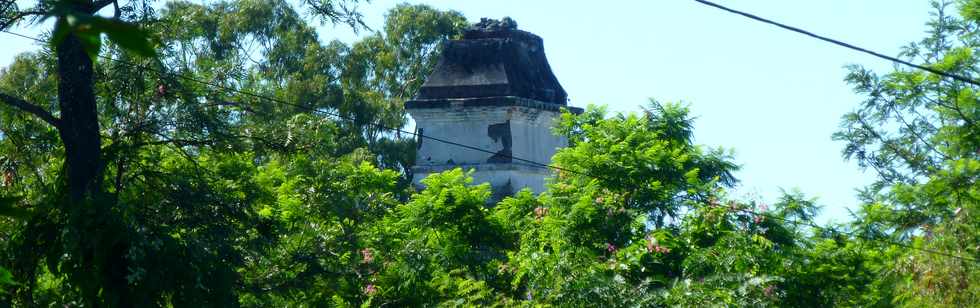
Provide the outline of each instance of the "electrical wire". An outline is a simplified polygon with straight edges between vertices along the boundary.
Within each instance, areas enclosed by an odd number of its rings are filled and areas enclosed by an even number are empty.
[[[607,180],[612,180],[607,178],[588,174],[554,165],[541,163],[536,161],[488,150],[440,138],[425,135],[399,128],[391,127],[378,123],[366,123],[384,130],[394,131],[405,134],[418,138],[427,139],[480,152],[496,155],[526,163],[539,168],[552,169]],[[349,121],[354,122],[355,120],[337,113],[319,109],[312,108],[299,104],[289,102],[263,95],[253,93],[213,83],[184,75],[165,72],[149,67],[141,67],[143,69],[160,74],[168,75],[193,82],[217,88],[227,92],[235,93],[261,100],[265,100],[280,104],[302,109],[307,111],[335,117]],[[101,54],[97,57],[135,67],[135,63],[117,59]],[[4,30],[2,32],[43,43],[42,39]]]
[[[781,23],[752,14],[730,8],[705,0],[693,0],[699,3],[709,6],[731,13],[743,16],[758,21],[811,37],[840,46],[868,54],[897,63],[932,73],[941,76],[978,86],[980,86],[980,81],[955,74],[916,64],[864,48],[838,40],[816,34],[806,30]]]
[[[460,143],[404,130],[400,128],[390,127],[380,123],[367,123],[381,129],[395,131],[416,137],[435,141],[450,145],[495,155],[500,155],[515,160],[527,163],[537,167],[552,169],[608,181],[613,181],[613,179],[584,172],[513,156],[499,153]],[[335,113],[313,108],[263,95],[236,89],[180,74],[169,73],[147,67],[140,67],[143,69],[172,76],[204,85],[215,87],[226,91],[301,109],[316,113],[332,116],[349,121],[354,122],[354,119]],[[932,254],[941,255],[980,263],[978,259],[966,257],[914,246],[900,242],[866,238],[852,233],[840,232],[846,235],[885,242],[899,246]],[[754,215],[778,219],[788,223],[798,224],[802,222],[786,219],[763,213],[743,209],[739,211]],[[137,64],[100,54],[98,57],[111,61],[138,68]],[[2,32],[43,43],[46,42],[39,38],[3,30]],[[822,227],[811,222],[802,223],[819,230],[829,230],[830,228]]]

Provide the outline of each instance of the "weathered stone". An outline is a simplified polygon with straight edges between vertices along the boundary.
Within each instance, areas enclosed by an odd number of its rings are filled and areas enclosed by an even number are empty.
[[[494,31],[517,30],[517,25],[515,21],[509,17],[505,17],[499,21],[489,18],[481,18],[480,22],[473,25],[467,30],[471,31],[482,31],[487,32]]]
[[[445,44],[440,58],[433,72],[426,80],[414,99],[419,103],[442,99],[511,96],[523,97],[543,102],[563,105],[567,104],[567,95],[552,72],[545,55],[541,37],[528,32],[515,29],[517,24],[505,17],[504,21],[493,21],[485,19],[465,32],[462,40],[451,40]]]
[[[516,22],[508,18],[498,21],[484,18],[465,32],[462,40],[449,41],[444,47],[437,65],[415,97],[404,105],[414,119],[420,134],[471,146],[483,151],[420,138],[416,164],[413,168],[416,185],[427,175],[459,167],[474,171],[473,176],[476,183],[489,182],[494,190],[493,199],[498,200],[523,188],[530,188],[536,192],[543,192],[546,178],[552,174],[548,168],[513,159],[518,158],[547,164],[557,149],[567,145],[566,139],[551,134],[551,127],[563,108],[578,113],[582,109],[566,106],[567,95],[553,74],[544,54],[541,37],[516,29]]]

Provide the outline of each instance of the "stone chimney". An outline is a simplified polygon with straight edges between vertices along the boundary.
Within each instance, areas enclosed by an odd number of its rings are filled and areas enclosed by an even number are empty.
[[[538,193],[544,190],[545,178],[551,175],[552,170],[510,158],[517,157],[547,164],[557,149],[567,145],[567,140],[552,134],[551,126],[563,107],[580,114],[581,108],[567,107],[567,95],[552,72],[544,52],[542,39],[531,33],[519,30],[513,20],[506,17],[499,21],[485,18],[465,31],[462,40],[452,40],[445,43],[436,67],[413,99],[405,103],[405,107],[415,121],[419,134],[484,149],[494,154],[478,151],[420,137],[413,182],[417,185],[427,175],[458,167],[475,170],[473,175],[476,183],[489,182],[493,188],[495,201],[526,187]]]

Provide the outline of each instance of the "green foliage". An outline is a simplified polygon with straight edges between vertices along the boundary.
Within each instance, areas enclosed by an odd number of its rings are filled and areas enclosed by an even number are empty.
[[[468,186],[472,180],[460,168],[431,176],[423,180],[426,189],[412,196],[410,201],[395,208],[378,227],[379,234],[373,248],[386,253],[378,255],[388,261],[381,266],[377,276],[378,297],[377,302],[401,305],[421,305],[427,303],[452,304],[456,299],[469,304],[486,305],[495,302],[493,288],[486,282],[498,276],[498,266],[503,256],[499,250],[508,243],[499,237],[499,227],[490,218],[490,210],[485,206],[490,195],[489,185]]]
[[[12,218],[23,219],[29,217],[30,212],[24,209],[17,206],[18,201],[20,201],[20,198],[14,197],[0,197],[0,217],[7,217]]]
[[[15,286],[18,284],[14,280],[14,278],[10,271],[4,268],[0,267],[0,292],[6,292],[5,289],[11,286]]]
[[[81,41],[86,51],[94,62],[99,54],[101,47],[101,34],[106,34],[109,39],[123,48],[142,56],[152,57],[156,54],[154,47],[146,32],[141,30],[138,26],[116,19],[108,18],[68,9],[56,9],[50,15],[58,15],[50,43],[52,47],[57,46],[71,35]]]
[[[156,39],[156,57],[145,58],[119,37],[134,29],[99,16],[63,17],[68,32],[85,30],[95,45],[103,32],[116,44],[90,50],[122,61],[103,61],[96,66],[96,91],[106,164],[102,192],[87,204],[68,205],[63,199],[64,148],[55,129],[32,115],[0,105],[0,198],[20,197],[17,207],[3,207],[18,218],[0,217],[0,262],[19,283],[0,296],[0,304],[16,305],[155,306],[274,306],[298,302],[318,306],[340,302],[361,302],[366,270],[357,257],[374,240],[367,231],[396,202],[407,199],[405,175],[393,170],[379,170],[377,165],[406,170],[415,144],[409,139],[379,133],[371,123],[385,117],[394,127],[404,122],[399,100],[382,94],[388,89],[361,81],[375,77],[346,74],[379,63],[372,53],[356,54],[341,42],[320,43],[315,32],[288,3],[279,1],[244,1],[201,5],[179,2],[168,3],[159,11],[139,9],[139,3],[122,4],[120,20],[139,21],[140,29]],[[441,38],[454,36],[464,24],[458,13],[443,13],[424,6],[404,6],[390,15],[405,25],[390,27],[403,32],[386,49],[411,41],[428,49],[402,51],[406,57],[378,71],[401,70],[399,78],[416,79],[433,64],[428,53]],[[34,102],[43,110],[58,114],[55,54],[45,52],[22,55],[0,74],[0,91]],[[289,106],[223,91],[190,80],[207,80],[217,86],[239,89],[302,104]],[[428,16],[440,26],[430,29],[398,15]],[[352,123],[309,110],[325,110],[358,120]],[[361,97],[382,97],[370,109]],[[51,9],[53,16],[78,15]]]
[[[905,249],[883,265],[883,270],[892,273],[888,281],[896,287],[894,302],[902,306],[922,306],[952,307],[980,301],[980,271],[975,260],[980,258],[977,212],[980,196],[977,180],[980,176],[980,119],[975,86],[914,70],[899,69],[881,74],[859,66],[852,66],[846,80],[867,99],[857,110],[845,116],[836,138],[847,142],[844,155],[879,173],[879,181],[863,193],[867,203],[859,212],[859,227],[867,239],[888,239],[920,250]],[[979,59],[975,51],[979,48],[976,29],[979,22],[976,1],[960,1],[960,16],[949,13],[951,2],[933,2],[935,13],[926,38],[908,45],[900,56],[940,70],[977,80],[976,67]],[[948,252],[968,259],[939,256],[922,250]]]
[[[525,189],[494,204],[488,184],[473,185],[469,171],[458,169],[428,176],[419,191],[410,186],[415,141],[380,129],[406,125],[403,102],[416,92],[435,63],[440,42],[459,36],[467,21],[460,13],[419,5],[400,4],[387,13],[384,26],[352,44],[320,41],[315,30],[288,1],[247,0],[209,3],[169,2],[154,10],[144,2],[124,2],[113,19],[62,8],[42,0],[36,8],[57,19],[53,42],[75,36],[92,56],[103,55],[122,60],[96,63],[94,76],[104,166],[97,189],[81,203],[67,196],[66,151],[55,123],[0,103],[0,306],[244,306],[248,307],[501,306],[707,306],[711,307],[956,306],[978,302],[977,264],[969,259],[938,256],[930,250],[979,259],[976,215],[980,172],[977,97],[974,87],[916,71],[899,70],[882,75],[854,66],[846,80],[868,99],[844,120],[837,138],[848,143],[844,154],[879,172],[881,180],[861,194],[867,201],[850,224],[813,228],[819,202],[793,190],[772,203],[728,198],[738,168],[727,151],[694,144],[692,118],[686,105],[651,101],[638,113],[608,115],[603,107],[590,106],[583,114],[562,113],[553,131],[571,142],[551,160],[559,167],[540,195]],[[908,47],[902,55],[960,75],[976,75],[977,1],[962,1],[960,17],[946,15],[940,3],[929,37]],[[0,73],[0,92],[20,98],[43,112],[61,114],[57,53],[45,50],[20,56]],[[352,1],[302,1],[309,12],[329,22],[363,26]],[[284,104],[229,90],[236,89],[290,103]],[[113,44],[101,46],[104,33]]]
[[[508,253],[508,269],[515,274],[510,287],[531,302],[561,305],[586,305],[601,303],[606,306],[697,305],[724,303],[731,305],[754,305],[777,300],[774,294],[766,295],[764,290],[777,281],[779,255],[772,240],[748,216],[732,208],[716,205],[720,190],[736,181],[731,174],[736,168],[721,150],[705,150],[691,143],[690,119],[686,108],[677,104],[660,104],[654,101],[643,115],[618,115],[607,119],[601,109],[591,108],[582,115],[565,114],[556,130],[566,134],[576,145],[559,151],[553,159],[562,168],[579,171],[584,174],[560,172],[547,191],[536,200],[526,193],[504,201],[496,209],[499,220],[520,235],[517,249]],[[522,210],[524,217],[516,216]]]

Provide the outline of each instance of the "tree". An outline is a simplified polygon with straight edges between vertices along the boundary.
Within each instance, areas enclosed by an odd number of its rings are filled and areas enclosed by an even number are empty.
[[[3,300],[21,305],[85,303],[89,305],[128,306],[250,303],[239,296],[262,293],[272,282],[241,277],[239,272],[253,270],[250,258],[256,252],[281,250],[288,241],[279,237],[300,229],[283,227],[278,216],[263,215],[283,189],[259,176],[268,164],[319,156],[326,158],[354,155],[344,163],[327,165],[338,170],[348,170],[362,161],[387,162],[403,160],[401,152],[363,152],[378,112],[353,99],[383,90],[374,86],[344,87],[356,78],[342,74],[362,66],[376,66],[371,54],[356,56],[339,41],[321,45],[312,29],[288,3],[277,1],[248,1],[202,6],[179,2],[169,3],[158,12],[148,2],[101,2],[64,7],[45,1],[26,11],[3,2],[3,29],[47,15],[60,19],[52,40],[59,43],[52,52],[23,55],[0,76],[4,103],[0,105],[4,196],[25,192],[15,208],[27,210],[31,216],[3,221],[5,262],[20,284]],[[348,2],[308,1],[311,11],[328,21],[360,24],[359,17]],[[408,24],[406,29],[420,29],[429,36],[417,39],[413,31],[398,38],[426,45],[455,34],[458,28],[438,28],[434,32]],[[392,70],[424,72],[429,56],[421,55],[386,66]],[[457,13],[427,13],[431,7],[402,7],[433,18],[461,19]],[[153,43],[154,56],[147,57],[129,40],[134,36]],[[112,18],[100,17],[96,12],[108,5],[120,5]],[[296,104],[286,105],[241,93],[246,91]],[[321,113],[334,111],[344,118],[358,118],[353,123]],[[324,255],[313,261],[288,262],[284,265],[306,265],[324,260]],[[337,218],[321,212],[310,221]],[[387,194],[398,197],[397,189],[384,185]],[[101,33],[109,34],[109,44],[102,48]],[[378,102],[378,106],[398,106],[401,102]],[[58,65],[81,71],[61,72]],[[386,138],[375,137],[372,142],[385,142]],[[403,78],[420,78],[403,72]],[[394,138],[390,143],[411,142]]]
[[[0,23],[0,29],[4,30],[27,17],[56,17],[56,21],[51,42],[54,48],[55,64],[57,75],[57,117],[49,110],[7,93],[0,93],[0,99],[5,105],[30,114],[54,128],[57,132],[64,152],[64,189],[67,193],[67,199],[51,198],[48,202],[57,203],[74,222],[76,234],[85,234],[76,248],[77,265],[102,272],[99,278],[92,281],[106,292],[109,303],[130,304],[121,284],[125,279],[122,274],[127,264],[118,254],[106,257],[91,249],[94,242],[101,242],[103,250],[117,251],[126,247],[124,241],[97,239],[93,241],[87,235],[93,225],[93,215],[82,214],[82,208],[88,207],[95,210],[96,217],[105,217],[107,207],[92,205],[105,202],[101,189],[104,164],[96,98],[95,96],[93,59],[100,49],[102,33],[106,33],[115,41],[134,51],[148,55],[152,53],[147,42],[133,26],[119,20],[120,10],[115,1],[70,1],[40,2],[34,9],[20,11],[12,1],[5,1],[2,6],[4,10],[0,15],[5,17]],[[115,3],[115,19],[110,19],[94,15],[101,9]],[[89,288],[85,294],[90,298],[97,293],[95,288]],[[114,232],[113,227],[104,227],[102,231]]]
[[[760,202],[740,202],[725,197],[725,188],[736,182],[732,174],[737,168],[724,151],[696,146],[691,139],[691,121],[686,108],[678,104],[661,104],[653,101],[643,114],[621,114],[608,117],[601,108],[590,108],[580,115],[564,114],[555,131],[566,136],[573,144],[554,155],[558,174],[539,197],[526,190],[491,206],[483,206],[489,193],[486,185],[472,186],[465,173],[458,169],[425,178],[427,188],[414,195],[408,203],[396,206],[378,225],[373,263],[380,264],[369,288],[375,292],[372,303],[415,305],[513,305],[698,306],[724,305],[747,306],[866,304],[881,299],[874,296],[850,297],[872,293],[865,284],[875,276],[871,270],[851,267],[868,259],[852,238],[809,230],[818,209],[814,201],[796,193],[788,193],[770,208]],[[835,251],[838,245],[849,247],[848,254]],[[854,278],[838,276],[845,271]]]
[[[571,141],[552,158],[557,169],[541,195],[526,190],[489,205],[489,185],[474,185],[465,169],[430,175],[420,192],[408,186],[415,141],[384,129],[406,124],[402,106],[432,68],[440,41],[458,36],[467,23],[461,14],[420,5],[399,5],[387,13],[384,26],[356,43],[321,42],[314,28],[291,3],[277,0],[202,3],[170,2],[158,7],[146,2],[42,2],[26,11],[4,1],[0,29],[50,16],[58,20],[47,50],[18,56],[12,65],[0,71],[0,278],[0,306],[499,306],[823,306],[958,305],[977,301],[977,259],[978,136],[974,87],[914,71],[898,70],[882,75],[854,66],[847,80],[869,99],[846,118],[836,138],[847,142],[846,155],[879,172],[881,180],[863,193],[867,201],[853,224],[817,227],[818,202],[792,190],[771,204],[728,197],[738,167],[726,151],[694,144],[690,112],[681,104],[651,101],[640,113],[610,114],[595,106],[578,115],[563,113],[553,131]],[[909,47],[903,55],[947,71],[972,77],[976,61],[973,50],[980,3],[962,2],[960,17],[948,17],[941,2],[930,37]],[[303,1],[320,21],[364,26],[351,2]],[[98,8],[113,6],[113,18],[101,17]]]
[[[917,248],[943,252],[964,257],[956,258],[915,250],[903,250],[888,268],[898,275],[890,277],[897,286],[896,300],[910,306],[926,304],[951,307],[980,300],[980,270],[975,261],[980,255],[977,213],[980,196],[977,180],[980,175],[980,112],[976,86],[923,72],[899,67],[890,72],[879,74],[859,66],[851,66],[846,80],[866,99],[858,109],[844,117],[841,130],[834,137],[847,143],[844,156],[878,172],[879,180],[863,193],[866,203],[859,212],[863,237],[898,241]],[[949,14],[952,1],[933,2],[934,12],[927,37],[904,48],[901,57],[946,72],[977,80],[977,32],[980,1],[959,1],[959,14]]]

